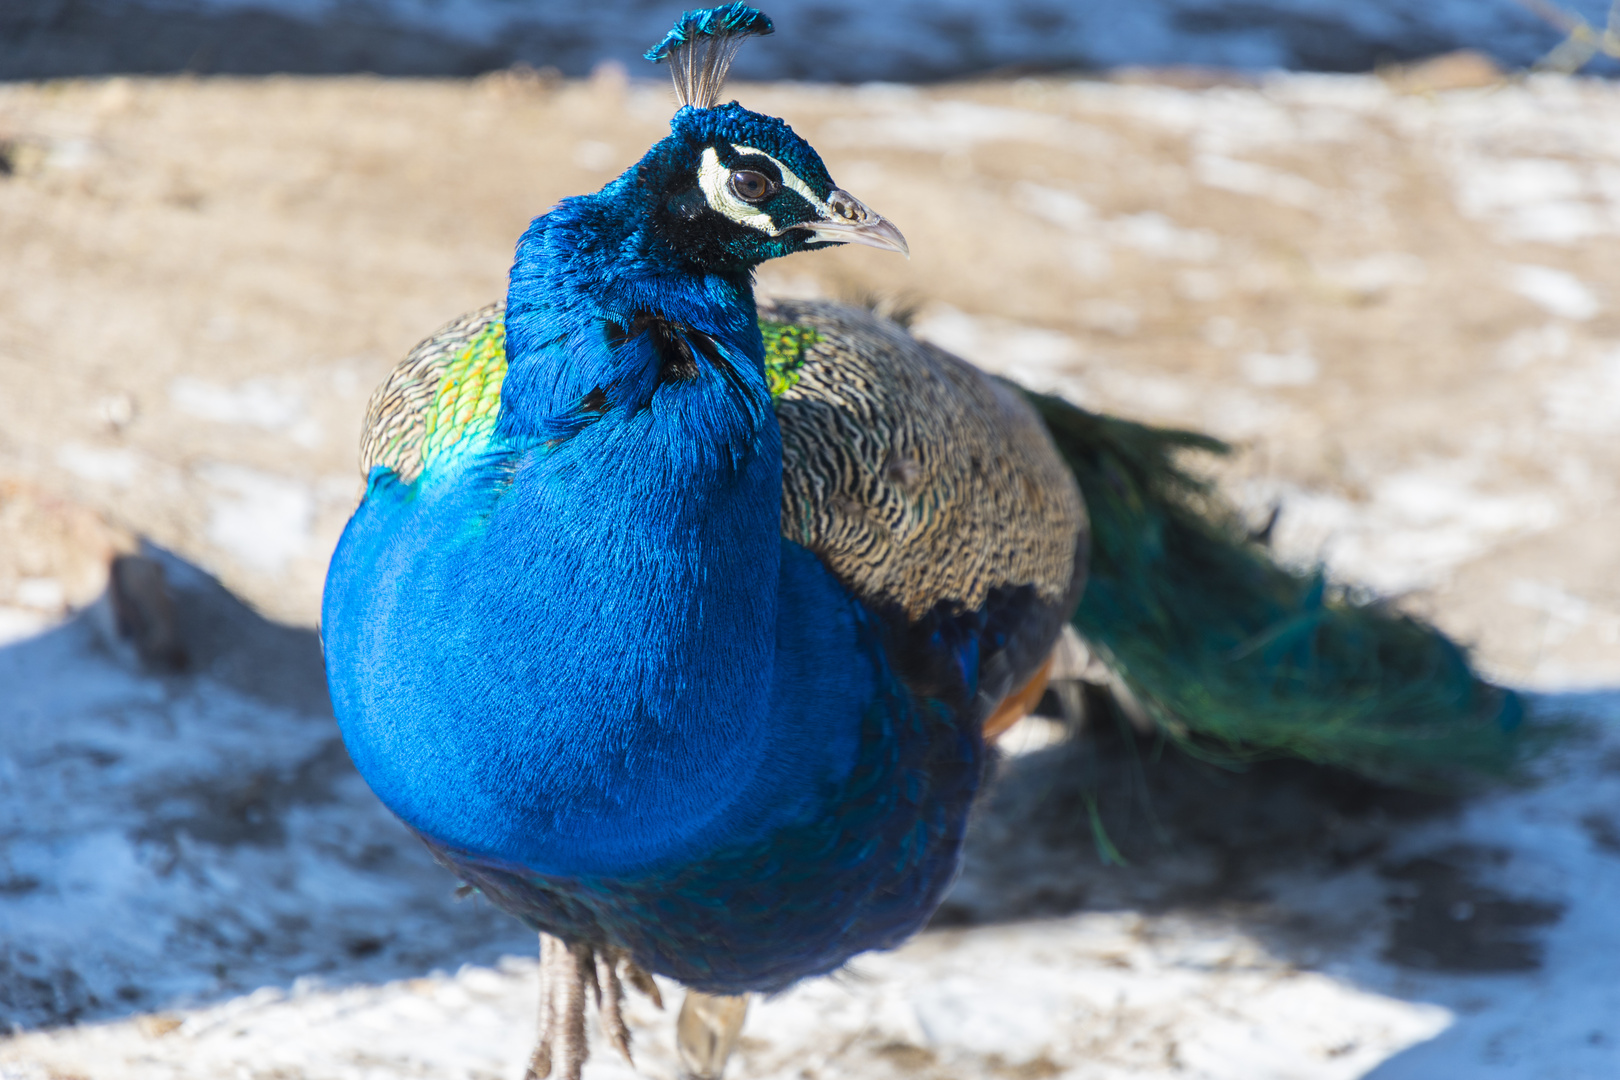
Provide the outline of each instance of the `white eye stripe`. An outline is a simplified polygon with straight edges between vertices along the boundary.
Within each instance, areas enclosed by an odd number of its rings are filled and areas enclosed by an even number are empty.
[[[699,169],[699,182],[709,206],[733,220],[773,236],[780,235],[783,230],[776,227],[768,215],[740,199],[729,188],[730,171],[721,165],[715,148],[705,147]],[[782,186],[800,195],[825,218],[832,215],[825,201],[819,198],[805,182],[774,157],[757,149],[739,145],[734,148],[740,153],[762,157],[774,164],[780,172]]]
[[[745,146],[734,147],[739,153],[763,157],[774,164],[780,172],[782,185],[802,196],[823,216],[830,216],[830,209],[825,201],[818,197],[804,181],[782,163],[770,155],[757,149]]]

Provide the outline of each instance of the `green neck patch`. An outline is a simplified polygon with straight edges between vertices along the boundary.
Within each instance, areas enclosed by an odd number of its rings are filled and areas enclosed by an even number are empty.
[[[451,451],[473,449],[486,443],[494,431],[499,413],[501,389],[507,371],[504,318],[494,318],[438,368],[438,382],[420,415],[420,468],[424,468]],[[797,384],[809,349],[823,338],[813,327],[762,320],[759,325],[763,338],[767,387],[774,400]],[[398,469],[403,451],[391,446],[378,457],[378,462]],[[419,470],[412,470],[407,480],[413,479]]]
[[[774,400],[797,384],[809,348],[823,339],[813,327],[765,320],[760,320],[759,325],[764,344],[765,370],[769,392]]]
[[[433,402],[425,413],[421,455],[424,466],[430,465],[436,457],[465,440],[488,437],[494,430],[500,406],[500,394],[507,368],[504,320],[498,319],[491,322],[445,365]]]

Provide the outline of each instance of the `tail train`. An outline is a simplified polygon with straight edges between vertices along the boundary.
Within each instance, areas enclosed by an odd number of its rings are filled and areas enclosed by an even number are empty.
[[[1198,433],[1158,428],[1087,412],[1059,398],[1026,392],[1081,487],[1092,522],[1091,576],[1071,624],[1162,732],[1195,754],[1230,762],[1285,755],[1348,769],[1378,781],[1406,786],[1444,786],[1509,776],[1536,741],[1517,693],[1488,684],[1474,672],[1463,649],[1437,630],[1376,600],[1366,600],[1328,583],[1323,573],[1288,569],[1252,540],[1208,483],[1191,475],[1177,459],[1186,451],[1228,453],[1226,444]]]

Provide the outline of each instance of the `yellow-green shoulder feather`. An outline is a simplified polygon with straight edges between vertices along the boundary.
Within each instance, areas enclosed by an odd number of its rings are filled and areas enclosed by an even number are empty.
[[[977,609],[992,589],[1028,585],[1047,603],[1061,603],[1078,592],[1087,523],[1079,491],[1039,418],[1021,396],[956,358],[910,337],[903,329],[863,310],[831,303],[761,304],[766,374],[782,430],[784,465],[782,535],[811,549],[859,596],[896,605],[914,619],[941,603]],[[410,484],[439,456],[480,446],[494,430],[506,368],[503,304],[494,304],[453,322],[414,349],[371,397],[361,448],[361,469],[367,475],[380,465]]]
[[[465,441],[486,437],[493,432],[506,370],[504,304],[496,303],[457,319],[414,348],[371,396],[361,440],[360,467],[365,476],[377,465],[392,471],[404,482],[412,483],[435,458]],[[796,385],[809,348],[822,340],[813,328],[761,319],[768,384],[774,399]]]

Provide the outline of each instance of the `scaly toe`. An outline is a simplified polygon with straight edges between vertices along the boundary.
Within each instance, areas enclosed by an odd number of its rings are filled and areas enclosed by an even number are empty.
[[[543,932],[540,936],[540,988],[539,1037],[525,1074],[525,1080],[546,1080],[555,1073],[556,1080],[581,1080],[581,1072],[589,1053],[584,1016],[588,997],[595,997],[606,1037],[633,1067],[630,1034],[623,1015],[624,985],[626,981],[662,1008],[661,994],[651,977],[621,949],[610,947],[597,948],[581,943],[571,944]]]

